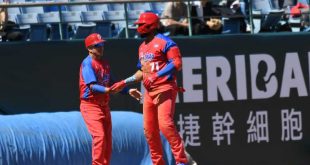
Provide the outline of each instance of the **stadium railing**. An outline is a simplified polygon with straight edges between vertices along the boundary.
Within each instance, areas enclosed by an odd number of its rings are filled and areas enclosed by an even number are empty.
[[[58,32],[60,33],[60,40],[65,39],[74,39],[65,28],[69,28],[67,26],[63,26],[65,22],[70,22],[67,24],[78,23],[84,22],[81,20],[74,20],[64,21],[63,14],[68,12],[64,8],[69,5],[71,9],[69,12],[85,12],[83,8],[87,6],[107,4],[111,6],[114,5],[117,11],[120,11],[119,8],[123,8],[124,14],[124,19],[117,18],[112,17],[107,20],[103,18],[103,21],[119,22],[119,24],[115,23],[115,27],[118,31],[117,34],[123,34],[125,38],[131,37],[131,32],[133,27],[130,26],[130,23],[132,23],[134,18],[132,16],[130,19],[131,13],[129,12],[130,6],[132,9],[132,4],[145,3],[145,2],[150,3],[161,3],[177,1],[177,0],[134,0],[101,0],[99,1],[77,1],[67,2],[55,1],[51,2],[47,1],[46,2],[42,1],[30,2],[4,3],[6,2],[0,3],[0,8],[10,8],[14,9],[18,8],[23,9],[28,8],[32,8],[35,10],[41,10],[39,7],[54,9],[52,11],[60,13],[59,14]],[[250,32],[252,34],[255,34],[253,23],[253,12],[252,5],[248,5],[248,16],[245,17],[249,18]],[[189,21],[188,35],[192,37],[192,33],[191,18],[193,18],[190,11],[191,6],[187,5],[187,13],[188,13],[187,17]],[[198,0],[184,0],[188,5],[193,3],[198,2]],[[74,24],[73,30],[77,30],[79,26],[83,26],[83,24]],[[149,10],[146,6],[141,6],[145,11]],[[121,31],[121,26],[124,26],[123,33]],[[253,0],[249,0],[249,4],[252,4]],[[20,10],[22,15],[24,10]],[[32,24],[38,24],[36,21]],[[75,8],[78,11],[74,11]],[[155,12],[156,9],[152,11]],[[84,26],[89,26],[88,24]]]

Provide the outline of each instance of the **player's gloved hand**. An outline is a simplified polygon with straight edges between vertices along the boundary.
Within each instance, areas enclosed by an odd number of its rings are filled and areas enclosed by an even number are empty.
[[[111,90],[116,93],[122,90],[126,85],[125,81],[123,80],[120,81],[115,83],[110,87]]]
[[[156,81],[158,78],[158,74],[156,73],[154,74],[153,74],[143,81],[144,86],[148,91],[155,80]]]

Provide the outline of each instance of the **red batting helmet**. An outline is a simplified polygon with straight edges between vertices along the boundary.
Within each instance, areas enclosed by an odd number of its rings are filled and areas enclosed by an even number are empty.
[[[155,14],[151,12],[144,12],[146,13],[142,13],[139,18],[135,23],[136,24],[140,26],[137,29],[138,33],[143,34],[145,34],[154,31],[156,29],[158,29],[159,23],[159,17]]]
[[[85,45],[87,49],[89,46],[95,45],[99,43],[102,43],[106,40],[103,40],[100,34],[96,33],[94,33],[90,34],[90,35],[86,37],[85,41]]]

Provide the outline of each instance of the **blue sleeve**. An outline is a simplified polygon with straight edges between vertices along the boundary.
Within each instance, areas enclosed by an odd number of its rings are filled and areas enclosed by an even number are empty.
[[[140,62],[140,60],[138,60],[137,67],[140,71],[142,67],[142,66]]]
[[[163,50],[163,53],[166,54],[169,50],[171,47],[177,46],[176,43],[171,40],[166,40],[166,44]]]
[[[157,34],[159,35],[155,36],[165,41],[165,46],[162,51],[163,51],[164,54],[166,54],[169,50],[171,47],[177,46],[175,42],[168,37],[161,34]]]
[[[173,60],[169,60],[168,63],[164,68],[157,72],[158,76],[160,77],[168,75],[174,72],[175,71],[175,67],[173,63]]]
[[[92,86],[91,84],[91,88],[93,92],[105,93],[106,92],[106,88],[103,86],[97,84],[93,84]]]
[[[97,81],[94,70],[93,69],[91,63],[91,61],[84,61],[82,65],[82,75],[84,80],[87,85],[91,84],[89,83],[97,82]]]

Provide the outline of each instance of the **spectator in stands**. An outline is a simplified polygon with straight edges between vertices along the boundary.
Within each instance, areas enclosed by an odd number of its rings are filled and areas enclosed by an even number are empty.
[[[222,32],[222,21],[218,18],[213,18],[213,16],[217,17],[220,13],[212,9],[212,3],[205,0],[201,2],[201,5],[194,5],[191,7],[192,25],[193,34],[218,34]],[[187,5],[181,1],[167,3],[161,17],[163,18],[162,23],[166,31],[169,31],[171,36],[178,35],[188,35],[188,30],[189,24],[187,13]]]
[[[220,34],[222,31],[222,29],[221,12],[214,7],[212,1],[205,0],[201,0],[200,4],[193,5],[191,8],[192,23],[193,29],[193,34]]]
[[[13,22],[8,20],[8,15],[7,8],[0,8],[0,35],[3,42],[8,40],[9,41],[19,41],[24,39],[24,35],[20,32],[13,30],[18,26]]]
[[[240,0],[226,0],[228,1],[223,1],[220,3],[220,7],[218,9],[219,11],[221,16],[227,18],[237,20],[240,22],[240,32],[246,32],[247,26],[245,19],[245,15],[242,13],[241,9]]]
[[[161,16],[162,20],[161,19],[162,24],[165,28],[165,30],[169,31],[172,36],[181,34],[182,35],[187,35],[188,33],[188,22],[186,18],[187,18],[187,5],[182,1],[178,1],[174,2],[167,2],[167,3]]]

